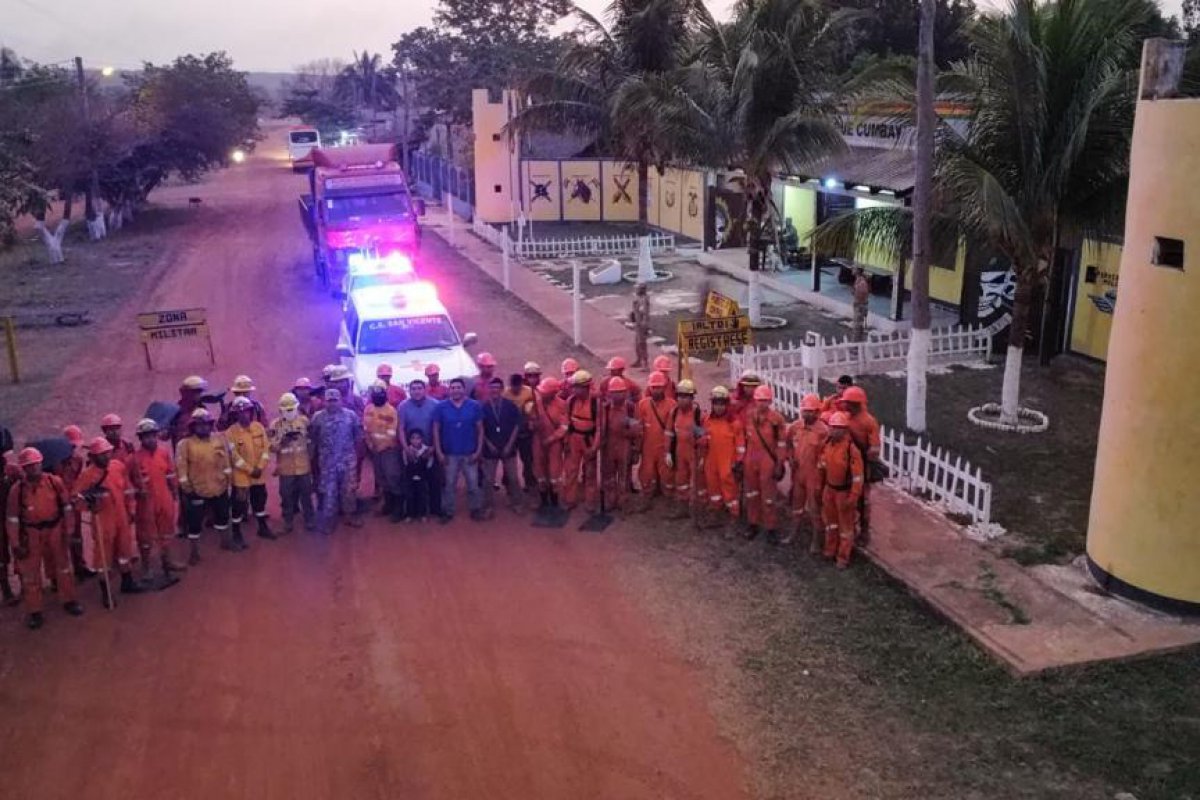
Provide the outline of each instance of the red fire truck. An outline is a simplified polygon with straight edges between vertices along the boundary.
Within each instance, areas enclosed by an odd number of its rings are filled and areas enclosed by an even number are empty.
[[[354,254],[382,260],[391,254],[399,253],[414,261],[421,237],[419,218],[425,214],[424,201],[411,194],[406,175],[397,160],[394,145],[366,144],[331,149],[317,148],[311,154],[314,167],[309,174],[310,192],[299,199],[300,214],[312,242],[315,271],[322,283],[337,293],[342,293],[344,279]]]

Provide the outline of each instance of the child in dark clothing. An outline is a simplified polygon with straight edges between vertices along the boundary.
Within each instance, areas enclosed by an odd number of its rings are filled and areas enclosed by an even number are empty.
[[[421,430],[413,428],[406,431],[407,443],[403,453],[404,472],[407,489],[405,496],[405,517],[410,521],[418,520],[424,523],[433,506],[433,493],[439,489],[434,484],[434,449],[426,444]]]

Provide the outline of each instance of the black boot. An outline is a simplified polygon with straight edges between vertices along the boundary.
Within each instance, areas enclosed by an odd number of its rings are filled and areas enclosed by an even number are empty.
[[[17,603],[18,599],[12,590],[7,574],[0,575],[0,596],[2,596],[4,605],[11,606]]]
[[[195,566],[201,563],[201,556],[199,548],[199,543],[198,539],[189,539],[190,546],[190,550],[188,562],[188,566]]]
[[[124,572],[121,575],[120,593],[125,594],[135,594],[142,593],[144,589],[141,584],[135,581],[131,572]]]
[[[100,593],[102,604],[105,609],[111,609],[115,608],[115,601],[111,593],[108,578],[102,578],[99,582]]]
[[[220,532],[220,549],[227,551],[235,551],[238,549],[234,543],[233,534],[227,529]],[[234,523],[234,530],[237,530],[238,526]]]
[[[269,529],[266,518],[262,516],[256,516],[257,528],[257,535],[261,538],[269,540],[275,540],[279,537]]]
[[[26,626],[31,630],[36,630],[42,627],[44,620],[43,616],[41,612],[31,612],[26,619]]]
[[[234,523],[232,527],[232,542],[233,550],[238,551],[242,551],[247,550],[249,546],[246,542],[242,533],[240,524]]]
[[[394,495],[388,495],[388,502],[390,502],[390,514],[389,518],[392,523],[399,523],[403,521],[404,517],[404,504],[398,496]]]
[[[751,524],[744,535],[747,540],[752,540],[756,538],[759,534],[760,530],[757,525]]]
[[[76,601],[71,601],[63,604],[64,611],[72,616],[81,616],[84,612],[82,605]]]

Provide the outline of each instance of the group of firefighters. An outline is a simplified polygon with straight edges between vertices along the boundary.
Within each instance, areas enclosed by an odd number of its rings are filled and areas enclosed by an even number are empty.
[[[249,376],[237,376],[227,393],[213,395],[202,376],[186,377],[170,421],[143,418],[134,427],[137,445],[124,438],[124,422],[114,413],[100,419],[100,435],[88,441],[77,425],[61,431],[72,451],[52,465],[38,448],[25,447],[5,461],[0,490],[5,516],[0,552],[4,601],[17,602],[9,581],[9,563],[15,561],[29,628],[43,625],[43,587],[48,579],[67,613],[81,615],[75,581],[99,575],[102,603],[112,608],[114,568],[123,594],[170,586],[201,559],[199,540],[206,524],[214,528],[225,551],[247,550],[244,529],[252,523],[261,539],[278,538],[267,522],[268,473],[276,475],[284,533],[290,533],[299,514],[307,529],[331,532],[340,515],[352,528],[362,525],[358,487],[363,461],[372,461],[376,497],[393,520],[452,519],[459,476],[465,479],[472,519],[491,518],[500,473],[514,511],[524,509],[524,496],[536,497],[539,511],[582,507],[589,512],[627,509],[644,510],[659,496],[673,506],[672,513],[733,534],[744,514],[747,539],[765,532],[772,542],[787,544],[807,528],[812,549],[844,567],[868,531],[867,490],[880,451],[879,425],[868,410],[865,391],[844,375],[831,397],[804,396],[800,418],[789,424],[775,408],[772,389],[747,372],[732,389],[714,386],[703,409],[692,380],[673,380],[670,357],[655,358],[644,392],[619,356],[608,361],[605,376],[594,377],[570,357],[561,363],[561,377],[545,376],[533,361],[503,380],[491,353],[477,357],[479,377],[442,382],[435,364],[405,387],[393,385],[387,364],[364,395],[357,394],[348,368],[328,365],[321,385],[300,377],[269,416]],[[174,544],[181,531],[189,543],[186,562],[175,557]],[[789,505],[792,520],[779,535]],[[779,489],[790,474],[790,491]]]

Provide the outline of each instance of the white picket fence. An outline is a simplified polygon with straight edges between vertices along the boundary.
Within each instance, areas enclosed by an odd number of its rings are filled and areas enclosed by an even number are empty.
[[[984,479],[981,468],[975,468],[968,462],[919,438],[913,443],[906,442],[903,434],[887,429],[881,429],[881,459],[891,470],[891,478],[910,494],[919,495],[941,504],[950,512],[967,516],[975,523],[991,523],[992,485]]]
[[[477,216],[472,219],[472,229],[473,233],[485,241],[502,250],[504,246],[504,240],[507,238],[503,229],[497,228],[482,221]]]
[[[612,235],[606,236],[553,239],[509,240],[510,253],[518,259],[543,259],[636,254],[639,250],[639,237],[635,235]],[[497,248],[502,248],[506,233],[475,218],[471,226],[474,233]],[[676,238],[671,234],[653,233],[649,235],[651,253],[660,253],[674,251]]]

